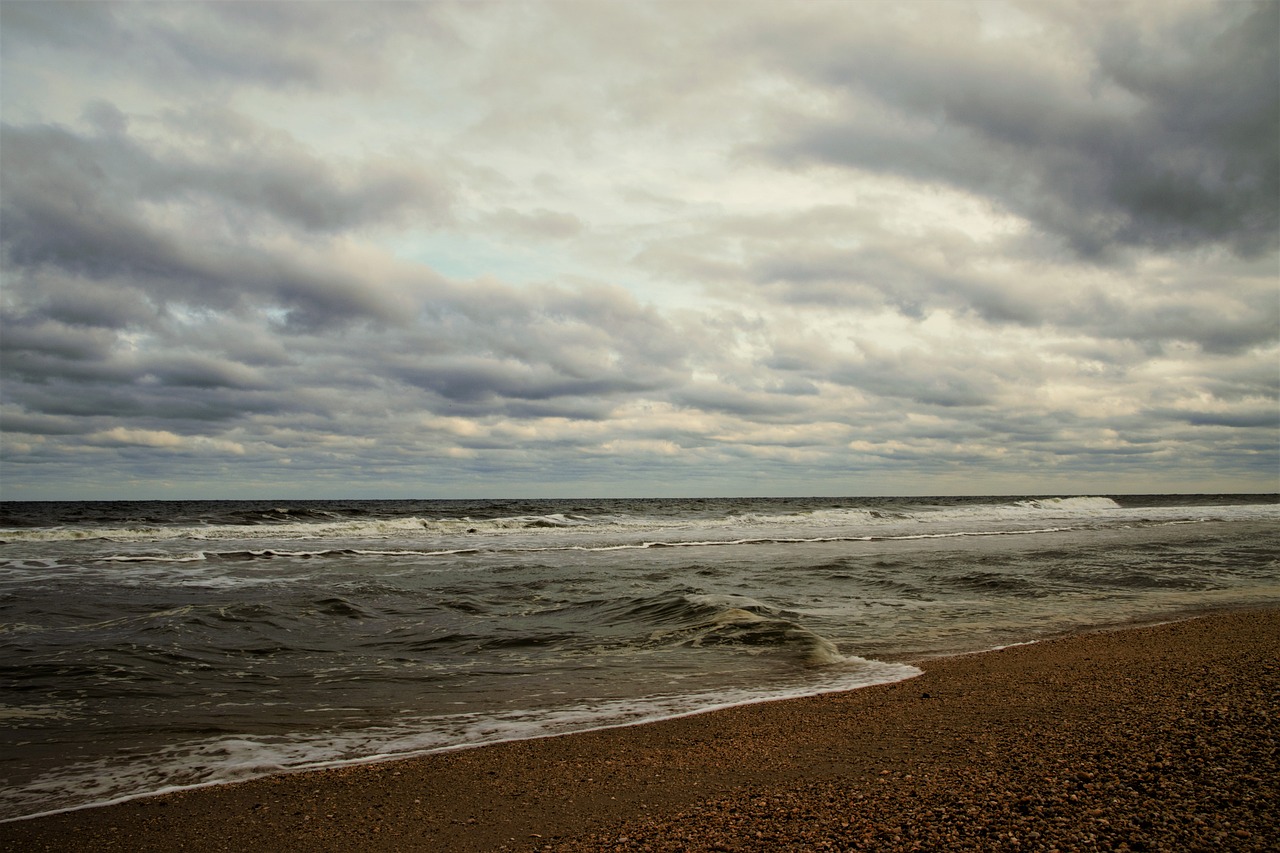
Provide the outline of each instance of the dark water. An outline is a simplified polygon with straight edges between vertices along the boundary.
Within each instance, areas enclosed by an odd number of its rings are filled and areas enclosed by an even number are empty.
[[[1174,618],[1205,608],[1280,603],[1280,507],[1275,496],[1130,496],[1113,498],[812,499],[0,503],[0,819],[193,784],[645,720],[724,705],[894,681],[916,672],[902,660],[1033,640],[1054,633],[1139,620]]]

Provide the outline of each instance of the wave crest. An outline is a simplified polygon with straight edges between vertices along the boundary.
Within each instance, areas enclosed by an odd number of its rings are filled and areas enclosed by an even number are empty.
[[[829,665],[856,660],[841,654],[836,644],[800,623],[797,615],[742,596],[718,596],[680,591],[664,594],[646,602],[633,604],[629,611],[632,616],[654,617],[670,626],[654,629],[647,638],[652,645],[691,648],[729,648],[752,654],[779,654],[809,666]]]

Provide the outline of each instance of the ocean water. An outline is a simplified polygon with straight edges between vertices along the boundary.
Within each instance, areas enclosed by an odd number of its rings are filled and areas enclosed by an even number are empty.
[[[1280,604],[1280,502],[1270,496],[1215,496],[499,501],[372,501],[0,503],[0,819],[10,819],[188,786],[638,722],[741,703],[852,688],[907,678],[919,672],[906,662],[1131,622],[1178,618],[1216,607]]]

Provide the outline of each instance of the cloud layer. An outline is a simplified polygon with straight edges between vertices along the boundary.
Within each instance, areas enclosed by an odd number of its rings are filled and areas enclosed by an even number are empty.
[[[6,2],[1,10],[0,238],[2,242],[0,444],[5,498],[939,493],[1275,491],[1280,460],[1280,220],[1280,4],[1186,2],[1097,7],[1069,3],[739,4],[729,17],[722,4],[149,4]]]

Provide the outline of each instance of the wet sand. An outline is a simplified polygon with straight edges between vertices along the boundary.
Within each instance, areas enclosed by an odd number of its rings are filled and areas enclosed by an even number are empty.
[[[840,694],[747,706],[647,725],[500,745],[387,763],[279,776],[0,825],[0,851],[362,851],[623,850],[1272,850],[1280,839],[1280,609],[1212,615],[1177,623],[1067,637],[983,654],[916,662],[926,673],[908,681]]]

